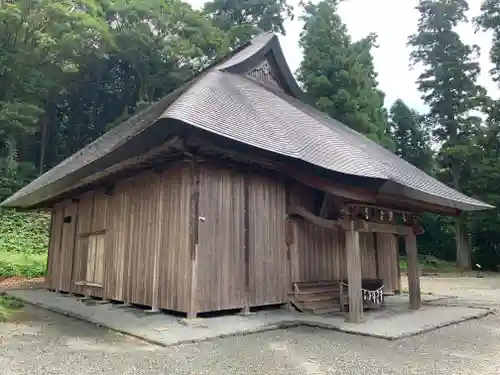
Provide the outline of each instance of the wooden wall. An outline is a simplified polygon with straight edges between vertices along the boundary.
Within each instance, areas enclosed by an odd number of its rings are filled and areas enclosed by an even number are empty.
[[[154,302],[158,308],[186,311],[188,300],[186,284],[190,277],[190,268],[188,246],[189,209],[190,193],[189,187],[190,175],[185,165],[181,163],[171,166],[160,174],[149,171],[116,184],[113,190],[107,193],[102,189],[91,191],[73,201],[63,201],[53,208],[48,264],[47,287],[51,289],[151,306]],[[81,285],[88,281],[87,262],[90,242],[96,236],[102,236],[104,243],[103,276],[102,285]],[[72,223],[63,223],[64,216],[72,216]]]
[[[340,227],[334,230],[322,228],[312,224],[300,218],[293,218],[294,236],[291,255],[292,281],[297,282],[347,279],[345,232]],[[391,293],[399,289],[400,282],[398,269],[397,244],[395,235],[378,233],[359,233],[362,278],[383,278],[386,292]],[[312,192],[310,188],[297,184],[290,187],[290,200],[292,204],[298,204],[309,210],[313,210],[312,201]]]
[[[172,166],[161,174],[161,187],[162,195],[159,201],[162,205],[162,215],[159,238],[160,252],[158,261],[159,269],[159,307],[166,309],[184,312],[188,312],[191,272],[190,247],[189,236],[190,218],[189,214],[191,194],[190,183],[192,181],[191,168],[186,162]]]
[[[205,165],[200,168],[199,216],[203,218],[198,224],[199,232],[199,243],[197,255],[197,310],[201,312],[282,303],[286,301],[289,284],[287,250],[285,241],[286,191],[282,180],[260,176],[228,168]],[[246,236],[244,227],[248,228]]]
[[[248,189],[248,205],[247,209],[249,217],[248,223],[249,237],[249,306],[255,306],[282,303],[286,301],[290,285],[288,251],[286,244],[285,233],[286,207],[286,189],[283,181],[279,179],[273,179],[252,174],[247,177]]]
[[[199,196],[199,216],[205,218],[199,221],[199,245],[197,255],[197,311],[211,311],[244,307],[245,299],[244,218],[244,206],[243,175],[235,170],[218,168],[203,165],[200,169]]]
[[[78,203],[68,200],[58,204],[53,207],[50,239],[48,255],[48,274],[47,287],[57,291],[69,292],[71,287],[72,268],[74,243],[75,239],[76,225],[75,219],[78,208]]]
[[[377,238],[378,244],[377,248],[379,263],[379,277],[384,280],[385,291],[389,293],[401,292],[401,283],[399,266],[398,247],[398,242],[395,235],[384,233],[378,233]]]
[[[311,209],[312,197],[310,189],[300,186],[292,187],[288,196],[285,184],[279,177],[258,175],[233,168],[202,164],[196,169],[188,161],[169,165],[163,172],[148,171],[115,184],[112,190],[97,189],[75,199],[58,203],[53,210],[49,251],[47,287],[53,289],[183,312],[194,310],[198,312],[222,310],[286,302],[292,281],[346,279],[345,236],[341,229],[331,230],[320,228],[300,219],[294,219],[294,247],[289,253],[285,236],[287,199]],[[362,277],[383,277],[388,289],[395,290],[398,284],[396,240],[393,235],[377,235],[361,233]],[[103,275],[98,277],[99,285],[81,285],[88,282],[88,254],[91,243],[104,245]],[[64,217],[73,218],[65,224]],[[91,260],[93,267],[99,257]],[[193,203],[197,201],[195,213]]]

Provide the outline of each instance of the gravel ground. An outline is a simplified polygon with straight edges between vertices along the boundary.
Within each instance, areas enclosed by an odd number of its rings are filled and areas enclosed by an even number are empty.
[[[311,375],[332,374],[385,374],[465,374],[484,375],[500,373],[500,363],[497,358],[500,350],[500,316],[492,315],[480,320],[473,320],[414,337],[395,341],[388,341],[305,327],[267,332],[253,335],[220,339],[208,342],[169,348],[162,348],[74,319],[27,305],[24,310],[14,315],[11,322],[0,324],[0,371],[1,375],[26,374],[76,374],[80,375],[91,374],[121,375],[134,374],[202,374],[206,375],[297,374]]]

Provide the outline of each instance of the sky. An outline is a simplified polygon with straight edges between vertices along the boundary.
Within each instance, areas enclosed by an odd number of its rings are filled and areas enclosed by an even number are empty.
[[[423,112],[427,110],[421,99],[415,82],[422,68],[411,68],[409,60],[410,49],[406,47],[407,38],[417,30],[418,13],[415,9],[418,0],[344,0],[339,7],[339,13],[354,41],[374,32],[378,35],[378,48],[372,51],[376,70],[378,74],[379,87],[386,93],[386,106],[390,106],[398,98],[402,99],[411,107]],[[480,60],[482,71],[479,83],[485,87],[493,98],[500,97],[500,91],[489,77],[488,72],[491,67],[488,56],[491,45],[491,35],[481,32],[475,32],[474,25],[463,25],[457,30],[465,43],[479,45],[481,52]],[[286,36],[280,36],[280,41],[286,58],[293,72],[299,67],[302,55],[298,42],[303,23],[296,17],[293,21],[287,20],[285,24]],[[479,14],[479,8],[482,0],[469,0],[470,9],[469,18]],[[293,5],[296,10],[300,9],[298,0],[288,0],[289,5]],[[196,0],[189,0],[196,7],[201,5],[204,1]]]

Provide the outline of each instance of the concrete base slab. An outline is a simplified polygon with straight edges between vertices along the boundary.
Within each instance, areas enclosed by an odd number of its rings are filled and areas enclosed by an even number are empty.
[[[316,327],[392,340],[417,334],[470,319],[479,318],[488,314],[490,310],[459,307],[425,305],[419,310],[409,310],[407,297],[397,296],[387,298],[387,308],[366,313],[364,324],[355,324],[346,322],[342,314],[318,316],[298,313],[283,309],[259,312],[248,316],[232,315],[210,318],[199,318],[192,320],[181,319],[164,313],[152,314],[136,309],[123,309],[120,305],[106,304],[89,306],[75,298],[68,298],[46,290],[12,290],[7,293],[28,303],[56,312],[84,320],[163,346],[169,346],[208,340],[223,337],[246,334],[301,325]]]

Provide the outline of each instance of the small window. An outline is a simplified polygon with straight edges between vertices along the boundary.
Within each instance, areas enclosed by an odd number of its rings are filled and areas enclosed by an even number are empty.
[[[86,273],[85,282],[88,284],[103,285],[104,265],[104,242],[105,236],[104,232],[99,234],[92,234],[88,236],[88,247],[87,254]]]
[[[72,219],[72,217],[70,216],[65,216],[64,219],[64,223],[71,223]]]

